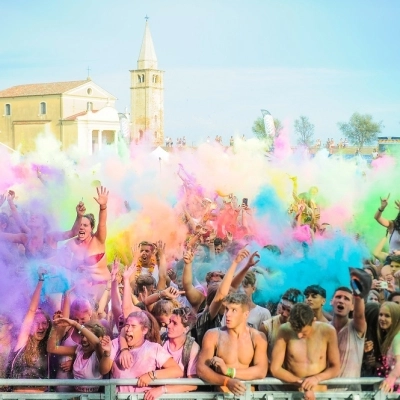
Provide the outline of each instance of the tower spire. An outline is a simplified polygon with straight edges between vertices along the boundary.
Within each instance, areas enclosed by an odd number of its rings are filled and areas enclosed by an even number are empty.
[[[157,57],[155,51],[153,42],[148,22],[149,17],[146,15],[145,20],[146,18],[145,30],[141,48],[139,56],[137,63],[137,69],[157,69]]]

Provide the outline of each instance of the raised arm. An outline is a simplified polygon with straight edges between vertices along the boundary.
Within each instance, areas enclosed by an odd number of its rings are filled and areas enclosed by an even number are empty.
[[[362,338],[365,334],[367,326],[365,316],[365,304],[364,299],[360,297],[353,294],[354,298],[353,322],[353,323],[358,335]]]
[[[40,269],[38,272],[39,276],[39,279],[33,294],[31,300],[27,314],[26,314],[22,323],[20,332],[14,349],[18,350],[25,346],[27,343],[31,329],[35,316],[35,314],[38,308],[40,299],[40,295],[43,285],[45,277],[45,271]]]
[[[118,323],[120,315],[122,314],[122,310],[120,292],[119,294],[118,286],[117,275],[119,271],[119,261],[116,260],[118,259],[114,259],[114,260],[111,273],[111,307],[113,318],[115,323]]]
[[[123,276],[123,281],[124,289],[123,287],[122,305],[122,309],[124,318],[127,318],[129,314],[135,311],[141,311],[141,309],[133,304],[132,299],[132,290],[130,284],[130,279],[131,275],[136,273],[136,266],[132,264],[131,266],[124,271]]]
[[[13,217],[21,231],[22,232],[28,234],[30,233],[30,230],[23,220],[18,212],[18,211],[14,202],[15,196],[15,192],[11,190],[9,190],[7,196],[7,201],[8,203]]]
[[[256,250],[251,256],[246,264],[244,268],[241,269],[234,277],[232,281],[231,287],[235,289],[238,289],[245,276],[249,269],[257,265],[260,260],[260,256],[258,252]]]
[[[223,279],[218,288],[214,298],[212,302],[209,307],[209,312],[212,321],[216,317],[223,302],[224,298],[228,295],[235,272],[237,267],[240,263],[242,261],[250,255],[249,251],[243,248],[237,255],[229,268],[226,273]]]
[[[70,230],[62,232],[52,232],[51,235],[52,239],[57,242],[67,240],[72,238],[78,235],[79,229],[81,222],[82,218],[85,214],[86,213],[86,209],[84,204],[82,201],[77,204],[76,209],[76,218],[72,227]]]
[[[383,251],[384,246],[386,245],[388,239],[386,234],[378,243],[376,247],[374,249],[372,253],[375,258],[382,262],[385,260],[388,255],[388,253],[384,252]]]
[[[384,199],[380,198],[381,204],[379,208],[377,210],[374,216],[375,220],[380,224],[385,227],[388,228],[389,232],[392,232],[393,228],[393,222],[386,219],[382,217],[382,214],[386,207],[387,207],[389,198],[390,198],[390,192],[386,199],[385,197]]]
[[[194,309],[197,311],[201,304],[205,299],[204,293],[202,293],[193,286],[193,277],[192,264],[194,256],[193,251],[189,248],[185,253],[183,258],[184,264],[182,279],[183,288],[185,292],[186,297]]]
[[[159,276],[157,287],[158,290],[163,290],[166,288],[167,276],[167,263],[165,253],[165,245],[162,241],[158,241],[156,244],[156,257],[158,262]]]
[[[107,206],[109,191],[105,187],[101,186],[101,187],[96,188],[98,196],[94,198],[99,205],[99,220],[97,230],[95,234],[96,238],[102,243],[105,243],[106,238],[107,234],[107,228],[106,224],[107,220]]]

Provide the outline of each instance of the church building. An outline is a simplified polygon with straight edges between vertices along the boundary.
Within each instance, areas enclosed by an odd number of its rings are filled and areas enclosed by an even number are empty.
[[[23,153],[35,150],[35,139],[42,133],[51,133],[61,144],[62,150],[74,145],[89,155],[101,150],[104,145],[115,145],[121,132],[120,116],[115,108],[117,98],[95,83],[88,76],[88,80],[18,85],[0,91],[0,143],[11,149],[19,150]],[[128,136],[125,131],[123,135],[136,143],[147,142],[154,145],[162,144],[164,140],[163,91],[163,71],[157,70],[157,60],[152,39],[147,21],[136,70],[131,71],[131,113]]]

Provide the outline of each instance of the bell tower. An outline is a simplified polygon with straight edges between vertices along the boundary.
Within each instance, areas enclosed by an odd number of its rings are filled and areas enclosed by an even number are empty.
[[[146,17],[145,31],[139,56],[137,63],[137,69],[130,71],[131,77],[131,120],[130,139],[136,143],[145,142],[161,146],[164,142],[164,92],[163,77],[164,71],[159,70],[156,56],[148,22],[148,17]]]

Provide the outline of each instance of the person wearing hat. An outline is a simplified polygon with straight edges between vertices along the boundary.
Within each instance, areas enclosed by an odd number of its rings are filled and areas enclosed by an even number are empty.
[[[313,311],[316,321],[323,322],[329,322],[327,318],[323,315],[323,307],[326,302],[326,290],[319,285],[311,285],[306,287],[303,293],[305,298],[305,303],[310,306]]]

